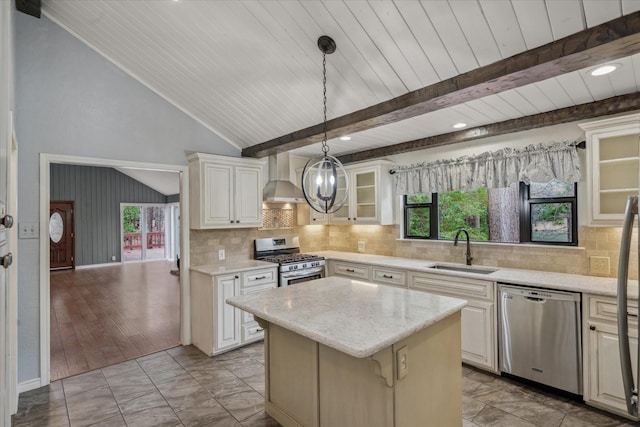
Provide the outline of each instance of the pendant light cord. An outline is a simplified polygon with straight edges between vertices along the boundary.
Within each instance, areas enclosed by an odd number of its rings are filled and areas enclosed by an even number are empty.
[[[329,149],[327,142],[327,89],[326,80],[327,82],[326,73],[326,53],[327,52],[323,51],[323,109],[324,119],[323,123],[324,127],[324,136],[322,142],[322,150],[325,155],[328,153]]]

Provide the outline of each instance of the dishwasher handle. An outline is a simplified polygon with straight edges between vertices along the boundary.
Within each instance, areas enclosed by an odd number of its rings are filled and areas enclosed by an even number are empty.
[[[542,298],[526,296],[524,298],[532,302],[541,304],[546,302],[547,300],[546,298]]]

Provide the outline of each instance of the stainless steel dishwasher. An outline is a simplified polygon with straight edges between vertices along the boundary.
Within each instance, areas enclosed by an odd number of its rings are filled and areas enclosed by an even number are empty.
[[[578,395],[582,395],[582,378],[580,293],[551,291],[544,289],[524,287],[499,283],[498,288],[500,341],[499,350],[500,368],[502,372],[543,384]]]

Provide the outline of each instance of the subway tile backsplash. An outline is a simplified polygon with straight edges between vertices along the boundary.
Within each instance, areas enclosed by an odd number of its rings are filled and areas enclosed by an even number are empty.
[[[454,247],[450,241],[419,241],[399,239],[399,227],[395,225],[388,226],[366,225],[313,225],[309,226],[296,226],[290,229],[278,230],[243,229],[225,230],[191,230],[191,265],[200,265],[218,262],[218,249],[225,249],[227,262],[253,258],[253,240],[262,237],[299,235],[302,252],[326,250],[357,252],[359,240],[365,242],[365,253],[448,262],[465,263],[465,244]],[[589,256],[609,256],[611,269],[609,277],[617,277],[621,229],[614,227],[584,227],[579,227],[579,247],[536,246],[526,245],[472,244],[473,264],[509,268],[517,268],[589,275]],[[629,272],[629,278],[634,279],[638,277],[638,264],[632,261]],[[637,229],[631,245],[632,250],[631,259],[637,259]]]

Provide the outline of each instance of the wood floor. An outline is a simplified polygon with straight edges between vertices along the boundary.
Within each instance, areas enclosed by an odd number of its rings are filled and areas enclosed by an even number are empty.
[[[169,272],[174,265],[166,260],[87,269],[56,271],[51,272],[50,288],[51,326],[51,357],[50,372],[52,381],[114,364],[176,346],[179,342],[180,312],[179,279]]]

